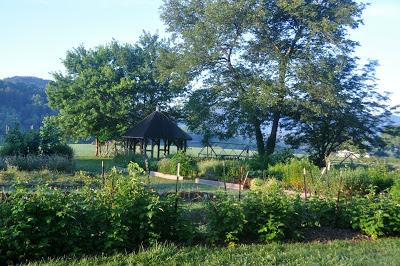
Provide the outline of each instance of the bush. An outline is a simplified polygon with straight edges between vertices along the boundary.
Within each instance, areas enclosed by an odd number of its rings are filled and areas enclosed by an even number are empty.
[[[295,207],[300,204],[300,199],[291,199],[273,186],[271,186],[272,190],[261,190],[251,191],[245,198],[243,202],[243,207],[247,223],[243,233],[245,238],[264,242],[279,241],[292,238],[298,238],[301,219],[298,212]]]
[[[58,145],[54,145],[50,151],[45,155],[56,155],[72,159],[74,155],[74,151],[73,150],[69,145],[65,144],[56,144]]]
[[[240,171],[241,167],[246,168],[242,161],[234,160],[224,160],[211,159],[207,160],[203,160],[198,162],[198,167],[199,175],[207,179],[219,181],[218,180],[232,181],[234,182],[240,175]],[[225,165],[225,170],[223,169]]]
[[[0,157],[0,170],[6,170],[6,166],[7,168],[5,161],[3,157]]]
[[[354,197],[351,202],[347,206],[347,212],[351,213],[351,224],[353,229],[361,231],[371,237],[376,238],[386,236],[400,236],[400,201],[392,198],[388,195],[382,193],[377,195],[372,190],[369,194],[363,197]]]
[[[305,168],[307,173],[306,177],[311,178],[311,176],[319,176],[319,168],[306,159],[301,159],[293,158],[287,163],[279,163],[273,166],[269,167],[268,171],[268,175],[277,179],[283,181],[284,185],[290,188],[299,189],[304,189],[304,170]]]
[[[11,129],[8,133],[5,138],[4,146],[0,150],[0,156],[16,156],[39,155],[59,155],[71,158],[73,157],[73,150],[66,143],[61,141],[60,134],[57,128],[53,126],[49,126],[43,125],[40,131],[36,131],[32,130],[27,132],[22,132],[17,128]]]
[[[208,235],[208,241],[215,244],[219,244],[223,243],[232,244],[239,242],[239,238],[241,235],[246,222],[245,218],[244,211],[240,202],[236,201],[232,196],[224,194],[220,194],[216,196],[216,200],[210,201],[207,206]]]
[[[115,164],[120,166],[126,168],[130,162],[132,162],[137,163],[140,167],[144,169],[146,168],[146,164],[145,163],[146,159],[143,155],[137,154],[117,154],[114,158],[113,160]],[[154,171],[158,170],[157,169],[157,162],[156,160],[147,158],[149,170]]]
[[[175,212],[173,201],[169,199],[163,199],[147,190],[136,176],[122,176],[113,172],[103,189],[93,190],[88,187],[67,193],[58,190],[41,187],[32,192],[20,187],[6,199],[0,202],[0,264],[8,264],[44,258],[51,256],[56,257],[67,255],[76,256],[95,254],[121,252],[132,252],[143,246],[148,246],[157,241],[169,241],[187,239],[191,238],[185,234],[191,231],[187,226],[182,226],[184,220],[179,211]]]
[[[396,181],[390,190],[390,193],[393,198],[399,201],[400,201],[400,178],[396,180]]]
[[[179,163],[180,165],[180,174],[181,176],[192,177],[196,175],[197,171],[197,165],[195,159],[187,154],[182,152],[179,152],[175,154],[170,158],[166,158],[162,159],[158,162],[157,167],[158,171],[164,173],[169,174],[173,174],[173,175],[177,173],[177,168]]]

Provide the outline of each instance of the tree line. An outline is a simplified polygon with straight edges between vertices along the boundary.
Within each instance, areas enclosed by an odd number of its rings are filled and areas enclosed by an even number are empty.
[[[98,143],[119,138],[124,131],[158,107],[177,119],[184,119],[189,129],[206,137],[215,136],[226,139],[239,134],[255,139],[259,156],[270,156],[275,150],[280,128],[285,130],[284,139],[291,146],[305,148],[317,165],[323,166],[330,153],[346,145],[366,150],[382,145],[380,134],[391,113],[388,104],[388,96],[377,92],[375,73],[377,62],[371,61],[362,65],[354,53],[358,43],[350,39],[349,31],[358,28],[362,23],[362,13],[366,5],[352,0],[305,0],[301,1],[267,0],[164,0],[161,10],[161,17],[171,38],[166,40],[145,32],[136,44],[121,44],[116,41],[91,49],[81,46],[69,51],[63,61],[66,71],[54,73],[53,79],[46,88],[49,106],[59,112],[48,120],[61,128],[66,135],[75,138],[95,136]]]

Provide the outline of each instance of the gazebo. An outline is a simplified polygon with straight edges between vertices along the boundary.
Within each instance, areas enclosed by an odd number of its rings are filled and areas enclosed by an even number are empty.
[[[193,139],[173,121],[166,115],[159,111],[154,111],[135,126],[127,131],[123,137],[126,151],[136,153],[136,147],[139,145],[140,153],[147,156],[147,152],[151,152],[151,158],[154,158],[154,147],[157,146],[157,158],[160,158],[160,151],[163,151],[164,155],[170,155],[170,146],[175,145],[178,151],[181,150],[186,151],[187,145],[187,141]],[[147,149],[148,145],[150,145],[150,149]],[[163,148],[161,148],[161,144],[163,144]]]

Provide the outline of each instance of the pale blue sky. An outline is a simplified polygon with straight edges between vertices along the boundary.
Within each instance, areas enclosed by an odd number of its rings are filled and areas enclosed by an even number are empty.
[[[113,38],[121,42],[135,42],[144,30],[163,34],[165,28],[159,18],[159,7],[163,1],[159,0],[0,0],[0,78],[18,75],[27,75],[45,78],[51,78],[50,72],[63,69],[59,59],[65,56],[66,51],[81,44],[91,47],[109,42]],[[378,60],[380,65],[377,71],[380,90],[392,92],[391,99],[393,104],[400,104],[400,0],[370,0],[371,4],[363,14],[365,25],[350,34],[352,38],[360,42],[362,46],[357,50],[357,54],[365,60],[369,58]]]

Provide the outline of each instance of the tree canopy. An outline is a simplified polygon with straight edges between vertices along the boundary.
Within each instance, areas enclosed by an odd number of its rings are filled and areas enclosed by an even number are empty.
[[[348,39],[348,30],[357,28],[361,22],[361,15],[364,5],[351,0],[338,1],[334,0],[316,1],[312,0],[296,1],[268,0],[204,0],[164,0],[162,11],[162,18],[174,36],[182,61],[179,65],[187,68],[188,75],[194,80],[201,83],[202,89],[194,90],[186,106],[189,128],[208,134],[212,133],[225,137],[241,134],[255,136],[259,155],[270,154],[274,151],[281,119],[291,114],[292,99],[300,96],[295,89],[299,80],[295,73],[305,59],[317,57],[321,54],[350,54],[357,43]]]
[[[370,62],[360,69],[356,59],[345,56],[329,56],[315,59],[312,62],[304,63],[297,73],[301,81],[295,86],[303,97],[299,98],[293,106],[295,110],[293,117],[295,121],[290,124],[290,130],[287,134],[286,141],[296,147],[304,147],[316,165],[325,166],[328,158],[331,153],[349,144],[362,150],[369,150],[382,144],[380,134],[384,127],[384,121],[389,119],[390,114],[386,96],[380,94],[376,91],[375,76],[376,61]]]
[[[160,40],[158,36],[145,33],[135,45],[123,44],[113,41],[107,45],[89,49],[81,46],[68,52],[63,62],[67,73],[53,73],[54,81],[50,82],[46,89],[50,108],[60,111],[52,121],[61,128],[66,135],[75,138],[85,138],[96,135],[97,140],[101,142],[118,138],[124,131],[146,115],[155,110],[157,106],[165,110],[171,109],[171,101],[182,92],[182,88],[172,75],[166,76],[159,69],[168,69],[169,66],[164,64],[160,66],[160,58],[168,55],[170,49],[167,42]],[[173,64],[172,60],[168,63]]]

